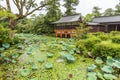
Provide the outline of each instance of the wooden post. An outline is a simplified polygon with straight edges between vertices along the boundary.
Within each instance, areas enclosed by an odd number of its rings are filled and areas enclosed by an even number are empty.
[[[117,31],[117,27],[118,28],[116,24],[115,29],[115,31]]]
[[[108,33],[108,25],[105,25],[105,32]]]

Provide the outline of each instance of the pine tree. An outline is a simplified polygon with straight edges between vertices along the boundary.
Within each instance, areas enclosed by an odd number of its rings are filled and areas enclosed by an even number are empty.
[[[76,13],[75,10],[76,10],[75,5],[76,7],[79,3],[79,0],[64,0],[65,3],[64,6],[66,9],[65,15],[71,15]]]

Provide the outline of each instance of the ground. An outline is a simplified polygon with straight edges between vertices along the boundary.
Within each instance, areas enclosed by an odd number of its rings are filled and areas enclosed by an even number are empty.
[[[18,58],[17,62],[8,64],[9,63],[2,64],[0,68],[0,80],[86,80],[86,68],[92,64],[93,63],[93,59],[88,58],[84,58],[81,54],[77,54],[73,51],[75,50],[74,41],[73,39],[64,39],[60,38],[50,37],[43,35],[22,34],[21,34],[17,34],[19,37],[25,39],[25,41],[23,45],[22,50],[20,50],[23,54]],[[71,63],[66,60],[64,56],[67,54],[70,54],[74,56],[75,59],[76,60]],[[52,69],[46,69],[46,64],[48,64],[48,63],[52,64]],[[13,52],[15,49],[12,48]],[[52,53],[52,57],[51,55]]]

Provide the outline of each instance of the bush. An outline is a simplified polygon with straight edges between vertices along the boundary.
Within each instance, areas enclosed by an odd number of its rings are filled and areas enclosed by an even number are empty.
[[[100,57],[107,58],[107,56],[115,57],[117,57],[115,58],[120,57],[120,45],[113,43],[109,41],[104,42],[106,41],[96,44],[92,52],[95,57],[102,56]]]
[[[111,31],[110,34],[112,36],[120,35],[120,31]]]
[[[88,52],[92,52],[90,51],[96,46],[94,45],[102,41],[100,40],[102,39],[100,39],[96,37],[90,37],[92,38],[88,38],[86,39],[80,40],[76,42],[76,46],[84,56],[88,56]]]
[[[105,40],[104,41],[109,39],[109,36],[107,34],[103,34],[98,36],[101,40]]]
[[[9,38],[11,37],[10,34],[14,33],[14,32],[7,28],[4,28],[1,24],[0,26],[0,44],[5,43],[12,43],[13,42],[13,38]]]
[[[111,37],[113,43],[117,43],[120,44],[120,36],[115,36]]]
[[[97,32],[92,34],[95,35],[97,37],[101,35],[104,35],[106,33],[102,32]]]

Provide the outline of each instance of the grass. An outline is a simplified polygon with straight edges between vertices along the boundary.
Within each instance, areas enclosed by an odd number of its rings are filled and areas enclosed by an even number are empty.
[[[84,58],[84,57],[76,53],[72,55],[76,58],[74,59],[76,59],[74,63],[69,63],[63,58],[61,54],[66,54],[70,52],[73,48],[69,49],[70,44],[71,45],[74,45],[74,40],[70,39],[64,39],[51,37],[39,35],[22,34],[18,34],[18,36],[24,39],[25,39],[24,47],[23,52],[23,54],[18,58],[18,62],[14,64],[9,64],[5,63],[0,66],[0,80],[86,80],[86,68],[92,64],[93,62],[93,60],[88,58]],[[29,75],[25,76],[22,76],[21,73],[23,70],[24,69],[30,69],[30,71]],[[53,64],[53,68],[51,69],[47,69],[45,68],[45,64],[49,62]],[[52,58],[48,58],[47,55],[47,53],[52,53],[53,55],[53,57]],[[37,70],[32,70],[32,67],[35,65],[37,65]],[[39,60],[43,60],[45,62],[38,62]],[[28,53],[29,52],[32,54],[28,55]]]

